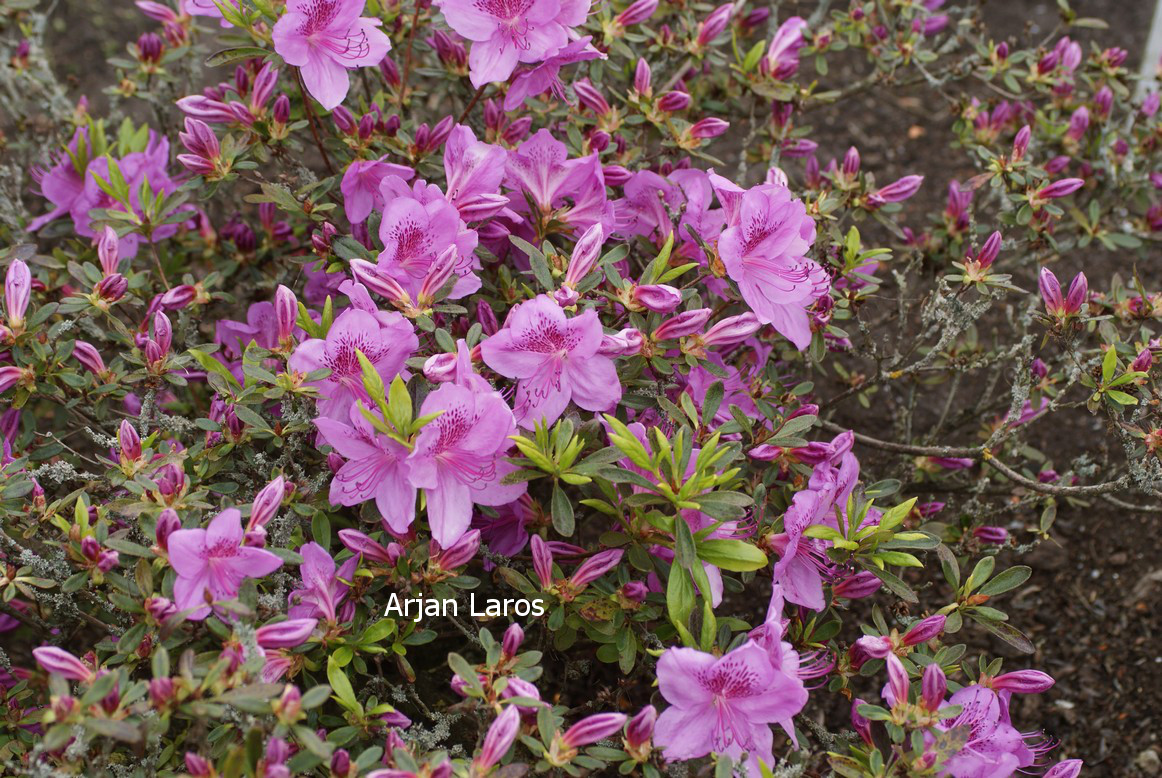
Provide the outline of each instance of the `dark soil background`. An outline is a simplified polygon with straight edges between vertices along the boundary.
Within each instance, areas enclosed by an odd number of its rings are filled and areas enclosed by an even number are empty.
[[[1023,562],[1035,568],[1032,580],[1015,598],[1006,601],[1013,623],[1030,635],[1039,649],[1033,658],[1021,658],[999,640],[988,648],[997,655],[1014,657],[1008,669],[1027,666],[1044,668],[1059,680],[1050,693],[1014,703],[1014,719],[1018,726],[1041,724],[1061,742],[1060,755],[1085,758],[1091,776],[1162,776],[1162,606],[1162,546],[1159,515],[1118,511],[1101,502],[1090,505],[1061,505],[1053,540],[1020,557],[1006,551],[997,568]],[[917,95],[874,92],[843,104],[843,111],[821,111],[811,116],[821,160],[840,155],[852,143],[860,148],[865,169],[874,170],[883,182],[914,171],[928,174],[921,202],[910,203],[909,212],[941,205],[948,180],[965,178],[970,171],[949,167],[964,160],[948,151],[952,118],[947,109]],[[100,92],[116,78],[104,59],[123,53],[125,44],[153,26],[128,0],[95,3],[90,0],[57,0],[52,31],[53,60],[61,76],[68,78],[78,94],[88,94],[94,113],[102,113],[110,101]],[[1074,38],[1127,48],[1135,68],[1143,55],[1153,9],[1153,0],[1073,0],[1078,15],[1106,19],[1109,31],[1080,31]],[[1041,40],[1057,26],[1058,8],[1052,0],[990,0],[984,4],[984,19],[996,40],[1007,38],[1024,45]],[[1038,446],[1064,459],[1085,450],[1085,441],[1103,438],[1099,429],[1065,431],[1042,430]],[[1085,268],[1091,279],[1102,279],[1129,266],[1124,257],[1097,255]],[[853,407],[841,421],[874,435],[875,423]],[[1162,286],[1162,264],[1138,265],[1148,285]],[[790,7],[814,8],[814,0],[775,4],[781,19]],[[876,465],[875,453],[856,449],[871,471]],[[1036,527],[1036,515],[1019,517]],[[832,730],[843,725],[838,720],[825,722]],[[966,628],[964,639],[981,639]]]

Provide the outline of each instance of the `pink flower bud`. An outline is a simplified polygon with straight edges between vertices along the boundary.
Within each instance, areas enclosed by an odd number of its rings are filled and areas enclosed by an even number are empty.
[[[1002,234],[998,231],[994,231],[986,240],[976,255],[975,260],[982,268],[988,268],[995,260],[1001,247],[1002,241]]]
[[[1086,277],[1084,273],[1080,272],[1074,279],[1070,286],[1065,299],[1065,309],[1066,313],[1071,315],[1080,313],[1082,307],[1088,298],[1088,286]]]
[[[575,245],[569,262],[564,284],[575,288],[593,269],[599,257],[605,238],[604,229],[600,223],[595,223],[584,232]]]
[[[853,727],[862,740],[869,745],[873,744],[873,739],[871,729],[871,722],[858,712],[858,708],[868,703],[860,698],[856,698],[852,700],[850,712]]]
[[[682,293],[671,285],[652,285],[634,286],[632,293],[632,299],[634,303],[649,311],[656,313],[670,313],[679,307],[682,302]]]
[[[340,104],[334,108],[332,112],[331,117],[337,129],[342,133],[348,135],[354,134],[357,128],[356,120],[349,110]]]
[[[1037,670],[1028,669],[1006,673],[991,679],[988,685],[996,691],[1007,691],[1019,694],[1033,694],[1045,692],[1055,684],[1055,680],[1048,674]]]
[[[1037,197],[1042,200],[1047,200],[1065,197],[1076,191],[1084,185],[1084,180],[1079,178],[1066,178],[1048,184],[1037,192]]]
[[[1022,160],[1027,151],[1031,136],[1031,129],[1029,125],[1024,125],[1018,132],[1015,137],[1013,144],[1011,157],[1014,162]]]
[[[859,152],[857,148],[853,146],[848,149],[843,158],[842,169],[843,175],[849,179],[853,179],[858,173],[860,169],[861,161]]]
[[[151,679],[148,685],[148,691],[151,703],[155,706],[159,707],[163,707],[174,699],[174,687],[173,680],[168,677],[157,678]]]
[[[721,320],[709,329],[701,338],[702,344],[708,348],[717,346],[724,347],[735,345],[747,339],[759,331],[763,327],[753,312],[748,312]]]
[[[894,653],[889,653],[886,657],[887,672],[889,678],[885,693],[892,707],[907,702],[910,685],[908,673],[900,659]]]
[[[648,587],[644,582],[638,581],[630,581],[620,588],[621,595],[627,600],[632,603],[640,603],[644,601],[648,595],[649,591]]]
[[[653,705],[647,705],[629,721],[626,727],[625,737],[627,746],[632,750],[639,751],[650,743],[654,730],[658,714]]]
[[[107,369],[100,354],[92,344],[84,341],[76,341],[74,344],[73,355],[84,367],[96,375],[100,376],[106,373]]]
[[[640,58],[635,68],[634,87],[635,91],[640,95],[649,97],[652,93],[652,73],[649,65],[645,58]]]
[[[657,341],[676,339],[693,334],[701,330],[709,319],[713,311],[707,307],[683,312],[664,322],[654,331],[652,338]]]
[[[1039,288],[1048,313],[1055,316],[1064,315],[1064,305],[1059,282],[1054,273],[1044,266],[1039,273]]]
[[[110,276],[117,272],[119,261],[119,238],[115,230],[109,226],[105,226],[97,241],[98,258],[105,276]]]
[[[487,771],[496,766],[511,747],[520,731],[521,722],[519,709],[513,705],[509,705],[504,710],[491,724],[483,742],[480,754],[473,762],[478,771]]]
[[[380,274],[376,264],[360,259],[351,259],[350,264],[350,270],[355,280],[377,294],[392,302],[406,303],[410,301],[410,297],[400,284],[392,278]]]
[[[1061,762],[1053,766],[1044,774],[1043,778],[1078,778],[1084,764],[1082,760],[1078,759],[1070,759]]]
[[[251,514],[248,524],[248,529],[265,526],[276,514],[285,495],[285,482],[282,476],[278,476],[264,487],[255,497],[252,504]]]
[[[194,301],[197,295],[197,290],[192,285],[184,284],[172,288],[159,297],[159,307],[163,310],[178,310],[185,307]]]
[[[1071,116],[1065,137],[1077,141],[1081,139],[1085,134],[1089,125],[1089,112],[1085,106],[1080,106],[1075,110]]]
[[[109,549],[104,549],[98,554],[97,561],[97,568],[102,572],[106,573],[115,568],[119,565],[119,552]]]
[[[1107,85],[1103,85],[1094,96],[1094,104],[1098,114],[1103,119],[1108,117],[1112,108],[1113,100],[1113,94],[1111,88]]]
[[[1008,531],[1002,527],[992,526],[981,526],[973,529],[973,535],[979,542],[994,545],[1002,545],[1006,543],[1009,535]]]
[[[603,335],[598,351],[601,355],[613,358],[621,356],[632,356],[640,353],[644,338],[641,332],[633,328],[627,328],[611,335],[607,334]]]
[[[202,757],[193,752],[186,752],[184,758],[186,770],[193,778],[210,778],[214,774],[210,763]]]
[[[715,9],[700,26],[696,43],[700,46],[706,46],[716,38],[726,29],[734,10],[733,4],[727,3]]]
[[[519,649],[524,639],[524,632],[518,623],[514,622],[509,626],[504,634],[502,642],[502,652],[503,656],[510,658],[514,657]]]
[[[433,555],[431,561],[436,568],[450,572],[471,562],[479,549],[481,538],[480,530],[471,530],[463,535],[455,544],[446,550],[442,549]]]
[[[353,529],[345,529],[339,531],[338,535],[341,542],[347,549],[368,559],[393,566],[398,561],[400,554],[394,551],[390,546],[399,547],[393,544],[386,548],[363,533]]]
[[[1141,113],[1148,118],[1153,118],[1157,113],[1162,102],[1162,98],[1158,92],[1151,92],[1146,95],[1143,101],[1141,108]]]
[[[1138,372],[1148,372],[1153,363],[1153,355],[1149,348],[1144,348],[1139,353],[1130,366],[1130,370]]]
[[[569,750],[592,744],[612,736],[621,730],[627,719],[626,715],[618,713],[603,713],[589,716],[575,724],[562,737],[562,745]]]
[[[26,263],[19,259],[14,259],[8,267],[5,283],[5,303],[9,328],[20,331],[23,327],[25,314],[29,305],[32,285],[31,273]]]
[[[922,183],[924,177],[919,175],[908,175],[879,189],[868,196],[868,208],[876,209],[888,203],[900,202],[908,199],[916,193]]]
[[[39,665],[48,673],[59,675],[69,680],[87,683],[91,683],[95,677],[94,672],[80,660],[65,650],[51,646],[45,646],[33,650],[33,655]]]
[[[458,355],[454,353],[441,353],[428,358],[425,362],[423,369],[423,373],[426,378],[434,383],[443,383],[451,381],[456,377],[457,371]]]
[[[287,346],[293,343],[295,328],[298,316],[298,305],[297,298],[291,290],[284,285],[280,285],[276,291],[274,304],[276,317],[277,333],[280,344]]]
[[[930,641],[935,638],[943,631],[947,617],[943,615],[933,615],[922,620],[913,625],[905,634],[902,643],[907,646],[913,646]]]
[[[832,585],[832,592],[834,596],[849,599],[861,599],[875,594],[881,587],[881,581],[873,574],[868,571],[862,571]]]
[[[666,93],[657,101],[657,106],[660,110],[671,113],[686,110],[691,105],[692,99],[688,93],[674,90]]]
[[[290,619],[261,627],[256,630],[256,640],[259,646],[265,649],[294,648],[306,642],[313,632],[317,624],[317,619],[311,618]]]
[[[161,512],[158,517],[155,528],[155,540],[158,546],[163,550],[168,550],[168,538],[175,531],[181,529],[181,522],[177,512],[172,509],[168,508]]]
[[[577,568],[570,580],[571,585],[578,588],[582,587],[596,580],[618,565],[624,553],[622,549],[610,549],[594,555]]]
[[[943,703],[947,690],[947,684],[945,675],[938,663],[934,662],[924,668],[921,684],[921,702],[927,710],[934,712],[938,710]]]
[[[101,299],[109,303],[115,302],[121,299],[125,294],[128,288],[128,280],[119,273],[114,273],[103,278],[96,286],[94,290],[97,296]]]
[[[118,438],[120,456],[122,463],[136,462],[142,458],[141,440],[136,430],[128,419],[123,419],[119,427]]]
[[[636,0],[617,16],[615,19],[616,24],[625,27],[636,24],[639,24],[649,19],[655,12],[659,4],[659,0]]]
[[[617,165],[609,165],[603,167],[603,176],[607,185],[614,187],[622,186],[632,179],[633,175],[630,171],[623,166]]]
[[[701,139],[710,139],[723,135],[729,127],[729,123],[722,119],[715,117],[707,117],[697,122],[689,128],[688,132],[692,138]]]
[[[138,0],[134,3],[142,13],[155,21],[163,23],[172,23],[177,21],[179,17],[174,10],[160,3],[149,0]]]
[[[543,539],[538,535],[532,535],[530,541],[531,553],[533,561],[534,569],[542,588],[549,588],[553,582],[553,553]]]
[[[610,114],[612,109],[598,88],[591,83],[588,78],[583,78],[574,82],[573,86],[581,105],[589,109],[599,116],[606,116]]]
[[[159,311],[154,315],[153,322],[154,339],[163,353],[168,353],[172,343],[172,326],[170,320],[164,313]]]
[[[849,657],[853,667],[858,668],[871,659],[880,659],[885,658],[891,653],[892,645],[888,638],[880,636],[863,636],[855,641],[849,650]]]

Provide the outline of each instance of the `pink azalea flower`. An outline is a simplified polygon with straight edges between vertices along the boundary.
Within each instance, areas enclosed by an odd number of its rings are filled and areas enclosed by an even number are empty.
[[[214,601],[219,602],[235,599],[244,578],[263,578],[281,566],[282,560],[270,551],[243,545],[244,533],[240,511],[230,508],[218,514],[206,528],[176,530],[168,536],[167,545],[170,564],[178,575],[174,587],[174,600],[179,610],[192,610],[187,619],[203,620],[210,614],[210,607],[206,604],[205,591],[209,591]]]
[[[513,80],[506,94],[503,106],[505,111],[513,111],[522,106],[526,99],[550,91],[558,100],[565,101],[567,97],[559,75],[563,66],[593,59],[606,59],[608,56],[591,45],[592,36],[586,36],[565,45],[559,52],[536,65],[517,74]]]
[[[499,194],[505,171],[507,152],[504,148],[477,140],[471,128],[458,124],[451,132],[444,148],[444,166],[446,175],[447,199],[460,211],[462,219],[476,221],[493,215],[508,204],[507,198]]]
[[[624,186],[624,198],[614,202],[617,233],[626,236],[641,235],[661,246],[675,231],[675,227],[670,217],[670,211],[682,214],[677,226],[677,232],[674,236],[681,256],[704,261],[704,252],[691,236],[688,227],[692,227],[705,241],[713,241],[723,229],[724,210],[711,208],[713,194],[710,177],[705,171],[694,169],[682,169],[673,172],[665,178],[651,171],[638,171]]]
[[[771,324],[800,350],[806,349],[811,339],[810,319],[806,310],[814,299],[828,292],[829,279],[825,271],[815,262],[805,256],[815,239],[815,225],[802,202],[794,199],[787,187],[764,183],[749,190],[737,198],[737,208],[727,206],[728,222],[719,239],[718,248],[729,277],[737,283],[743,298],[761,322]],[[718,187],[721,201],[724,190]]]
[[[515,400],[515,412],[519,425],[530,430],[540,421],[550,425],[558,419],[572,400],[585,410],[602,411],[613,407],[621,397],[622,390],[612,359],[598,353],[603,333],[596,311],[588,310],[570,319],[552,299],[543,295],[514,307],[507,318],[505,327],[481,345],[481,356],[487,365],[502,375],[519,380]]]
[[[748,752],[748,774],[759,776],[758,759],[771,766],[775,761],[772,752],[773,736],[769,724],[787,722],[803,708],[807,696],[799,679],[775,667],[767,650],[752,640],[719,658],[691,648],[669,648],[656,665],[660,693],[672,705],[657,718],[653,739],[667,760],[687,760],[718,752],[737,760],[743,752]]]
[[[326,418],[317,418],[314,422],[325,442],[347,460],[332,479],[329,498],[332,505],[352,506],[374,499],[384,523],[396,534],[406,533],[414,520],[416,489],[407,482],[409,468],[405,461],[410,452],[404,445],[376,432],[357,406],[351,405],[349,412],[349,422]]]
[[[469,53],[469,74],[473,86],[478,88],[488,83],[507,80],[519,62],[530,63],[539,62],[555,54],[570,41],[570,28],[584,23],[590,8],[590,0],[521,0],[517,2],[502,0],[439,0],[435,3],[443,13],[446,21],[453,30],[474,43]]]
[[[958,778],[989,778],[1012,775],[1035,762],[1035,754],[1026,743],[1023,735],[1012,726],[1009,716],[1007,698],[979,685],[964,687],[950,697],[947,704],[961,706],[962,710],[958,715],[937,725],[936,729],[945,731],[966,727],[968,740],[957,753],[942,763],[942,775]]]
[[[453,272],[458,279],[448,299],[459,299],[477,291],[482,283],[475,272],[480,266],[474,252],[478,243],[478,235],[464,224],[457,209],[450,203],[438,186],[420,180],[409,186],[401,177],[389,176],[383,180],[380,191],[384,206],[379,232],[384,248],[378,258],[378,273],[395,280],[414,300],[441,254],[452,245],[456,247],[458,258]]]
[[[607,198],[603,170],[596,154],[578,159],[569,159],[566,145],[555,139],[547,129],[542,129],[507,157],[506,184],[515,191],[510,197],[510,203],[514,210],[524,213],[528,211],[527,196],[540,212],[533,217],[552,215],[554,219],[569,225],[579,234],[598,222],[605,227],[612,226],[613,210]]]
[[[350,223],[355,224],[365,221],[373,210],[383,211],[384,204],[380,190],[383,180],[389,176],[395,176],[408,181],[414,176],[414,171],[406,166],[385,162],[381,160],[356,160],[349,165],[340,184],[341,192],[343,196],[345,213]]]
[[[335,562],[329,553],[317,543],[311,542],[298,549],[304,560],[300,568],[302,587],[290,592],[288,615],[291,619],[304,619],[321,618],[330,623],[348,620],[354,609],[354,602],[342,610],[346,612],[341,615],[340,608],[347,596],[358,562],[358,557],[352,556],[337,571]]]
[[[67,148],[69,153],[58,153],[55,158],[55,164],[48,170],[33,169],[32,174],[43,197],[53,204],[54,209],[30,222],[27,228],[28,232],[34,232],[71,211],[73,205],[82,194],[85,182],[84,175],[86,171],[78,171],[73,162],[82,145],[87,149],[90,142],[87,128],[78,128]]]
[[[370,399],[363,387],[361,367],[355,351],[361,351],[388,385],[403,369],[405,361],[418,347],[418,340],[410,323],[399,313],[377,311],[373,312],[351,307],[336,318],[325,339],[308,339],[299,345],[288,361],[289,368],[302,374],[321,369],[331,369],[330,375],[313,383],[323,395],[318,403],[320,414],[331,419],[345,420],[357,399],[369,405]]]
[[[420,432],[408,461],[411,485],[424,489],[427,501],[428,517],[433,537],[445,548],[451,547],[468,529],[474,504],[494,506],[512,502],[525,492],[526,484],[503,485],[500,481],[514,467],[503,460],[513,443],[508,437],[516,432],[516,424],[511,411],[499,393],[476,386],[445,384],[425,398],[420,414],[443,412]]]
[[[360,16],[364,8],[365,0],[288,0],[286,12],[273,27],[273,40],[276,52],[289,64],[300,68],[303,81],[309,93],[325,108],[330,110],[342,103],[349,89],[349,69],[379,65],[391,48],[390,39],[379,29],[382,21]]]

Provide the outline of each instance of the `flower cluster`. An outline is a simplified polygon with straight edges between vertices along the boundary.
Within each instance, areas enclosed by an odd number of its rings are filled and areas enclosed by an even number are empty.
[[[150,31],[126,45],[102,116],[54,80],[39,38],[6,42],[48,24],[28,3],[0,11],[6,101],[17,121],[0,141],[32,175],[14,191],[0,175],[0,633],[1,760],[8,773],[373,778],[703,774],[1004,777],[1032,771],[1069,778],[1083,769],[1070,731],[1058,751],[1012,695],[1057,693],[1053,678],[1020,659],[994,659],[985,635],[1007,642],[1009,656],[1054,653],[1001,608],[1034,573],[1019,556],[1054,536],[1056,516],[1084,499],[1136,511],[1162,488],[1162,391],[1151,374],[1162,344],[1159,280],[1125,260],[1162,232],[1162,146],[1156,93],[1134,99],[1126,52],[1060,36],[1037,49],[993,39],[966,9],[938,0],[861,3],[793,17],[763,6],[573,0],[138,0]],[[845,136],[859,94],[903,85],[928,90],[960,157],[886,159]],[[1086,431],[1078,451],[1052,437],[1051,418]],[[860,126],[860,138],[907,129]],[[850,705],[850,723],[823,714]]]

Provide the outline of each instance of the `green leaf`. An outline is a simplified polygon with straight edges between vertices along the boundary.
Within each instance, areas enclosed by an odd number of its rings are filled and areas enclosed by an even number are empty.
[[[1107,350],[1103,359],[1102,366],[1102,379],[1104,384],[1108,384],[1113,377],[1116,369],[1117,361],[1116,349],[1111,345]]]
[[[769,561],[764,552],[751,544],[737,539],[709,539],[698,544],[698,557],[702,560],[722,569],[734,572],[746,572],[763,568]]]
[[[362,707],[358,701],[352,686],[345,672],[332,654],[328,659],[327,673],[328,681],[334,693],[335,698],[345,707],[353,711],[362,712]]]
[[[205,63],[207,67],[216,67],[254,58],[264,58],[270,54],[270,50],[251,46],[245,46],[221,50],[209,56]]]
[[[573,507],[565,492],[559,484],[554,484],[551,507],[553,528],[561,535],[567,537],[572,536],[575,528],[574,513]]]
[[[997,575],[980,588],[978,594],[993,596],[1007,592],[1021,585],[1030,578],[1032,571],[1029,566],[1018,565],[1007,569]]]

